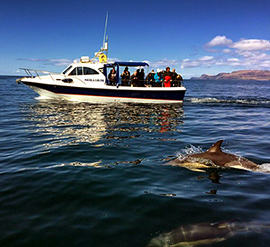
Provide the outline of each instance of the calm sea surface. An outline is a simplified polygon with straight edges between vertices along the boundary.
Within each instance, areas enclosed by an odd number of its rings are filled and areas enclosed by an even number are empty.
[[[214,142],[224,138],[224,150],[247,158],[259,164],[270,164],[270,82],[242,81],[227,82],[211,81],[185,81],[187,92],[183,106],[175,104],[115,104],[101,105],[86,103],[61,102],[37,99],[38,95],[24,85],[17,85],[14,77],[1,76],[0,83],[0,246],[49,246],[144,247],[152,238],[176,228],[181,225],[237,219],[245,222],[256,221],[270,224],[270,174],[258,173],[232,169],[201,173],[167,165],[166,161],[175,157],[180,153],[186,153],[193,149],[207,150]],[[241,234],[222,242],[208,246],[269,246],[270,231],[262,233]]]

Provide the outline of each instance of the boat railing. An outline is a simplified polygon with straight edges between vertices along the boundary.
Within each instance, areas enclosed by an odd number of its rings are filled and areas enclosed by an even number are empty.
[[[154,80],[150,81],[146,80],[147,79],[141,80],[137,80],[135,84],[131,79],[127,80],[123,80],[122,78],[118,81],[120,82],[119,85],[126,86],[146,87],[164,87],[164,81],[156,82]],[[171,82],[171,86],[169,87],[182,87],[182,81],[178,80],[172,80]]]
[[[25,68],[21,68],[19,69],[24,70],[27,75],[27,77],[33,78],[38,77],[41,81],[41,76],[48,75],[50,76],[53,81],[55,81],[55,80],[52,75],[57,74],[57,73],[47,71],[39,70],[29,69]]]

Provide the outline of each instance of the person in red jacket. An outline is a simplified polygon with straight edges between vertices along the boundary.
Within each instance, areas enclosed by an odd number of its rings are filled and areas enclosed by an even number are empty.
[[[171,87],[172,76],[172,72],[170,71],[170,67],[167,67],[165,72],[164,73],[163,77],[164,79],[164,87]]]

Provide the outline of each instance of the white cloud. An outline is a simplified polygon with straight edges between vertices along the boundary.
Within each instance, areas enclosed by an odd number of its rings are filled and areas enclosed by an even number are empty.
[[[188,68],[194,68],[202,66],[200,65],[202,64],[198,61],[194,60],[190,60],[188,61],[182,61],[181,68],[181,69]]]
[[[48,61],[46,62],[51,63],[56,66],[68,66],[71,62],[72,64],[72,60],[64,59],[48,59]]]
[[[216,36],[209,42],[204,45],[204,51],[213,54],[213,52],[218,55],[213,56],[207,55],[191,60],[192,59],[186,59],[182,60],[181,68],[205,68],[225,66],[230,67],[235,67],[243,69],[270,69],[270,41],[261,39],[244,39],[234,42],[230,39],[225,36]],[[221,50],[221,46],[226,47]]]
[[[270,60],[266,61],[265,61],[261,63],[261,67],[265,68],[266,69],[270,69]]]
[[[17,60],[22,60],[26,61],[37,62],[41,63],[45,65],[62,66],[68,66],[71,62],[72,64],[72,60],[66,59],[42,59],[26,58],[20,58]]]
[[[241,40],[231,45],[231,47],[241,51],[253,51],[266,50],[270,50],[270,42],[267,40],[251,39],[247,39],[245,40]]]
[[[186,59],[182,60],[181,67],[182,69],[195,68],[210,68],[223,66],[230,67],[235,67],[239,69],[269,69],[270,67],[270,54],[260,52],[260,51],[251,52],[249,51],[240,51],[236,53],[233,55],[237,55],[237,57],[228,57],[229,54],[226,54],[226,56],[220,56],[216,57],[210,56],[204,56],[193,60],[189,59]]]
[[[150,66],[153,68],[161,68],[163,69],[164,67],[164,70],[167,66],[172,67],[178,67],[180,65],[180,61],[178,60],[171,60],[166,58],[164,59],[152,62],[150,62]]]
[[[229,40],[226,36],[216,36],[209,42],[205,44],[205,47],[209,48],[222,46],[226,46],[229,48],[224,49],[222,52],[227,53],[231,52],[231,49],[235,49],[241,51],[257,51],[262,50],[260,51],[266,50],[270,50],[270,42],[269,40],[257,39],[243,39],[237,42],[233,42],[230,38]],[[214,49],[215,53],[218,50]]]
[[[211,67],[215,62],[215,58],[212,56],[204,56],[197,59],[192,60],[188,59],[186,59],[182,60],[181,66],[182,70],[184,68],[188,68],[205,67]]]
[[[243,65],[243,61],[239,60],[241,59],[235,58],[231,58],[227,59],[225,62],[224,60],[224,65],[231,66],[239,66]]]
[[[224,49],[222,52],[226,54],[228,53],[232,53],[232,50],[230,49]]]
[[[246,51],[236,51],[236,52],[239,56],[247,58],[252,57],[256,56],[255,55],[255,53],[254,52]]]
[[[216,37],[211,40],[211,41],[206,44],[207,47],[211,47],[224,46],[228,46],[232,44],[233,43],[232,40],[229,39],[225,36],[216,36]]]
[[[240,60],[237,58],[230,58],[226,60],[229,62],[238,62]]]
[[[214,57],[212,56],[204,56],[200,58],[197,60],[204,61],[210,61],[214,59]]]

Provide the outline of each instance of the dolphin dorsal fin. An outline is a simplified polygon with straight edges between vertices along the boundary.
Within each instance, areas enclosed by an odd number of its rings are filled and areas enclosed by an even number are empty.
[[[206,152],[212,152],[210,153],[215,152],[222,152],[220,148],[223,141],[224,140],[220,140],[218,141],[209,148]]]

